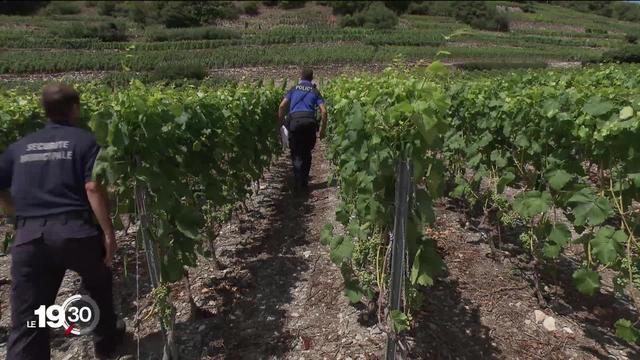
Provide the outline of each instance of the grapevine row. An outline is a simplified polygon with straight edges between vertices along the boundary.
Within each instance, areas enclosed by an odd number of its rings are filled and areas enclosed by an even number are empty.
[[[345,228],[344,235],[334,235],[332,226],[326,227],[321,240],[330,247],[333,261],[341,267],[348,295],[353,302],[385,294],[385,254],[393,221],[394,168],[401,158],[412,159],[414,166],[415,194],[409,219],[408,240],[410,273],[405,295],[408,314],[419,305],[422,286],[431,284],[442,263],[435,252],[433,241],[424,235],[424,227],[435,219],[431,203],[442,194],[444,185],[452,190],[446,195],[465,199],[469,205],[480,204],[485,212],[486,225],[496,228],[495,237],[518,232],[522,247],[529,254],[536,278],[539,271],[564,256],[570,244],[582,245],[581,262],[572,275],[576,289],[588,296],[600,292],[602,271],[613,271],[615,291],[640,310],[640,258],[638,202],[640,198],[640,105],[640,68],[609,66],[569,72],[526,72],[502,76],[474,77],[470,79],[444,75],[434,78],[440,67],[435,63],[426,71],[404,72],[389,70],[382,75],[342,78],[332,83],[329,92],[333,97],[330,156],[335,166],[341,202],[335,217]],[[620,319],[616,324],[617,334],[628,341],[637,341],[640,337],[635,319]]]
[[[640,256],[638,204],[640,197],[640,121],[638,116],[640,71],[637,67],[607,66],[571,72],[532,72],[515,75],[482,79],[452,85],[450,92],[452,103],[450,115],[451,126],[443,152],[456,187],[451,195],[468,199],[471,203],[483,200],[498,235],[521,226],[526,230],[520,232],[520,241],[531,257],[535,276],[544,267],[552,264],[565,254],[570,244],[582,245],[581,262],[572,275],[574,284],[581,293],[590,296],[600,291],[602,270],[613,271],[615,292],[620,296],[626,295],[636,310],[640,309]],[[637,341],[640,336],[631,319],[621,319],[616,324],[618,335],[630,341]]]
[[[114,93],[109,89],[91,85],[80,87],[83,122],[91,128],[102,148],[95,165],[94,175],[108,185],[116,204],[114,220],[117,226],[121,226],[118,215],[135,214],[134,190],[136,184],[145,184],[150,199],[147,208],[152,226],[147,229],[159,247],[162,263],[163,280],[171,282],[182,278],[184,266],[195,266],[196,253],[203,248],[203,240],[212,220],[249,194],[250,185],[259,178],[279,150],[277,137],[267,135],[277,133],[277,125],[272,116],[283,90],[271,86],[236,85],[219,88],[192,88],[148,87],[134,82],[130,87]],[[17,138],[44,125],[37,96],[6,92],[0,98],[0,151]]]
[[[326,92],[332,96],[329,157],[335,166],[340,201],[335,219],[344,226],[344,234],[335,233],[332,225],[326,225],[321,235],[321,241],[330,247],[332,261],[340,267],[346,286],[346,294],[352,302],[375,300],[376,293],[384,294],[387,281],[388,256],[387,251],[394,222],[395,169],[398,159],[410,159],[413,165],[413,179],[417,187],[410,206],[407,228],[407,243],[410,274],[406,289],[407,315],[420,304],[422,294],[419,287],[432,285],[434,277],[444,266],[437,253],[434,241],[423,233],[424,228],[436,221],[432,205],[433,200],[443,195],[444,163],[437,155],[442,147],[446,128],[446,116],[450,101],[443,86],[436,81],[436,76],[445,71],[442,63],[434,63],[421,75],[388,70],[381,76],[344,77],[334,81]],[[404,321],[396,321],[396,328],[406,326],[407,316]]]

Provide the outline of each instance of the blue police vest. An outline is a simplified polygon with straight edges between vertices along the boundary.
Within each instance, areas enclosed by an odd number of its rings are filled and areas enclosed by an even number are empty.
[[[308,112],[315,114],[316,107],[324,103],[324,100],[314,84],[309,81],[302,80],[298,85],[289,90],[286,97],[289,101],[289,113]]]

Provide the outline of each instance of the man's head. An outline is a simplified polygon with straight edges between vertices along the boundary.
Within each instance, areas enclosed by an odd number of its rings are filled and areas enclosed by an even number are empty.
[[[45,86],[42,95],[42,104],[48,118],[55,123],[60,124],[77,125],[80,115],[80,101],[79,94],[71,87],[67,85],[59,83],[56,83]]]
[[[313,79],[313,70],[310,68],[304,67],[301,73],[301,79],[303,80],[312,81]]]

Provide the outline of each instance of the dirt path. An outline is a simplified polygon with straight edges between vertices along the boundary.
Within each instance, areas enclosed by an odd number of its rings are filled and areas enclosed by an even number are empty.
[[[198,267],[189,271],[193,296],[199,309],[193,318],[187,300],[185,281],[175,284],[172,289],[177,310],[177,339],[182,359],[379,359],[385,338],[377,326],[366,327],[358,323],[358,310],[349,305],[343,293],[342,279],[338,269],[329,260],[328,250],[318,242],[320,230],[326,221],[332,221],[337,200],[335,188],[325,182],[330,171],[324,156],[324,146],[320,143],[315,150],[309,196],[292,193],[290,185],[290,162],[287,155],[280,157],[263,179],[259,193],[247,203],[249,211],[240,213],[224,227],[216,243],[218,259],[224,266],[223,270],[215,270],[210,260],[202,258]],[[120,234],[119,262],[115,266],[114,289],[117,307],[131,333],[135,327],[136,304],[135,283],[135,253],[132,228],[129,235]],[[142,320],[140,324],[140,359],[161,359],[161,339],[156,316],[147,316],[150,300],[146,264],[140,263],[140,304]],[[59,332],[54,332],[52,339],[52,359],[89,359],[93,357],[90,338],[66,338]],[[79,291],[79,279],[73,273],[67,273],[56,303]],[[8,285],[0,289],[3,313],[0,325],[6,329],[9,323],[8,310]],[[136,342],[130,340],[121,355],[121,359],[136,358],[138,350]],[[8,278],[9,256],[0,259],[0,275]],[[1,344],[0,357],[4,356],[7,345]],[[127,261],[126,272],[122,261],[124,257]]]
[[[206,291],[201,302],[212,300],[215,304],[211,310],[222,325],[207,326],[203,333],[203,356],[215,359],[321,359],[362,358],[379,352],[383,343],[382,333],[375,327],[367,328],[357,324],[357,310],[350,306],[342,292],[342,279],[337,268],[330,262],[327,249],[319,243],[319,233],[325,222],[333,219],[336,203],[336,190],[325,182],[329,173],[328,164],[324,158],[324,148],[321,144],[315,150],[309,196],[297,195],[290,190],[290,169],[288,157],[283,156],[266,177],[261,193],[250,205],[250,211],[243,214],[223,231],[217,244],[220,259],[227,268],[214,278],[198,270],[196,276],[205,275],[194,282],[213,281],[211,291]],[[208,289],[203,285],[196,285],[200,289]]]

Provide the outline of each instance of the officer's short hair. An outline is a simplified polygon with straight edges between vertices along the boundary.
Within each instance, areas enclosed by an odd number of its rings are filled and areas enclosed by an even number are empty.
[[[70,120],[68,118],[72,111],[74,105],[80,104],[80,98],[78,92],[68,85],[59,83],[54,83],[44,87],[42,95],[42,104],[47,117],[54,122],[66,122]]]
[[[301,74],[301,79],[303,80],[312,81],[313,79],[313,70],[310,68],[303,68]]]

